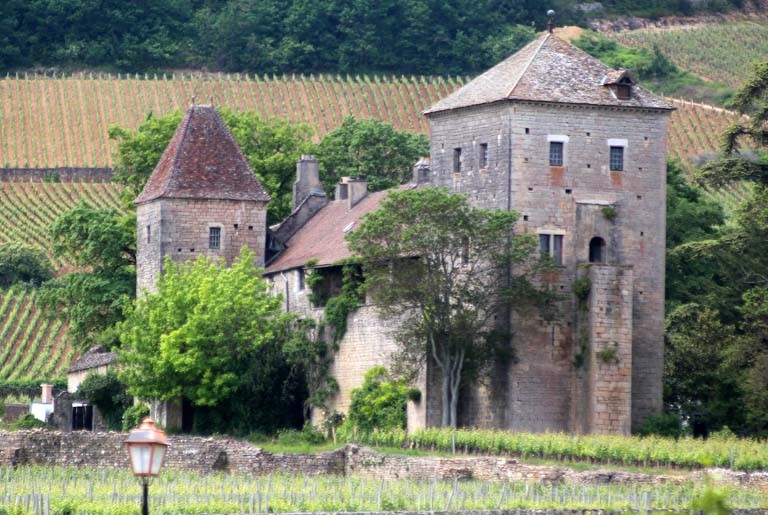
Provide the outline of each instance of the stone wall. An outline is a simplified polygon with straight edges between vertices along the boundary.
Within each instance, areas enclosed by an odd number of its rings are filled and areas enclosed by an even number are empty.
[[[577,347],[575,299],[569,294],[580,264],[589,261],[589,243],[594,236],[605,239],[608,264],[633,267],[632,310],[632,427],[636,427],[644,417],[661,409],[663,349],[666,141],[667,113],[652,110],[608,108],[515,102],[488,105],[430,114],[432,175],[436,184],[467,195],[471,203],[481,207],[517,210],[521,217],[516,229],[518,233],[559,235],[563,237],[562,265],[540,281],[564,295],[560,319],[551,323],[536,316],[512,317],[516,361],[490,383],[507,390],[493,395],[494,407],[479,390],[461,418],[470,425],[538,431],[557,430],[576,430],[584,425],[576,415],[584,404],[576,385],[580,380],[573,366]],[[624,170],[609,171],[610,146],[624,147]],[[563,166],[549,166],[549,142],[563,141]],[[611,207],[618,215],[609,221],[602,214],[603,207]],[[481,168],[483,147],[488,150],[488,162]],[[459,167],[454,161],[460,154]]]
[[[479,456],[436,457],[383,454],[368,448],[350,445],[338,450],[313,454],[273,454],[241,440],[171,435],[165,468],[209,473],[213,471],[267,475],[271,473],[353,475],[379,479],[403,479],[420,480],[443,479],[468,479],[556,484],[682,484],[688,481],[703,482],[705,474],[716,483],[768,490],[768,476],[762,472],[750,473],[718,469],[671,475],[605,470],[578,471],[570,468],[521,464],[512,458]],[[42,430],[0,432],[0,467],[30,465],[95,467],[129,469],[129,464],[124,445],[127,433],[57,432]]]
[[[266,242],[266,205],[262,202],[215,200],[175,199],[160,199],[137,206],[137,289],[152,290],[161,272],[164,257],[168,256],[177,263],[196,259],[200,255],[223,260],[229,265],[239,254],[241,247],[245,245],[255,253],[255,264],[263,267]],[[220,227],[220,249],[209,249],[209,231],[211,227]]]
[[[89,168],[67,167],[61,167],[59,168],[0,168],[0,182],[40,182],[44,181],[57,182],[110,182],[115,174],[111,168]]]

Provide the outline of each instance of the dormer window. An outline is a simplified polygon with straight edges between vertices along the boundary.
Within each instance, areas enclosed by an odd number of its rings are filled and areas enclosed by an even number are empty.
[[[608,73],[603,81],[603,86],[610,88],[610,89],[618,100],[630,100],[632,97],[632,87],[635,83],[628,71],[624,70],[615,70]]]
[[[616,85],[616,95],[619,100],[627,100],[631,99],[631,89],[632,85],[631,81],[626,78]]]

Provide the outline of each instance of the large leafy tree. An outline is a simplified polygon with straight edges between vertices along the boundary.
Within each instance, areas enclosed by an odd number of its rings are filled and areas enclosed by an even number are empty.
[[[94,208],[83,202],[57,219],[50,229],[54,253],[57,257],[64,257],[78,269],[45,283],[37,301],[46,309],[67,321],[69,325],[69,335],[83,347],[99,342],[111,347],[115,344],[114,324],[122,319],[122,306],[126,298],[132,298],[135,294],[135,265],[136,261],[135,216],[112,209]]]
[[[738,431],[765,434],[768,430],[768,420],[764,415],[768,397],[768,347],[765,342],[764,318],[767,311],[768,259],[768,163],[765,144],[768,133],[768,63],[755,65],[754,74],[737,92],[732,105],[746,117],[725,131],[721,156],[697,171],[697,178],[711,187],[719,187],[734,181],[748,181],[751,195],[736,208],[732,221],[715,230],[705,231],[670,250],[668,262],[669,278],[673,279],[668,305],[673,308],[667,318],[668,352],[669,363],[666,380],[669,405],[690,420],[700,419],[705,425],[704,432],[727,423]],[[698,331],[689,330],[694,324]]]
[[[428,359],[440,370],[442,399],[442,425],[455,427],[460,386],[473,380],[482,368],[509,347],[510,329],[494,322],[496,315],[503,320],[510,309],[527,306],[537,292],[525,279],[531,272],[531,254],[536,247],[531,235],[515,235],[512,228],[519,215],[515,212],[481,209],[470,206],[466,197],[437,188],[395,191],[385,198],[377,211],[366,216],[358,228],[347,235],[350,249],[362,260],[367,289],[384,316],[402,321],[396,334],[400,347],[399,363],[419,367]]]
[[[377,120],[357,120],[351,116],[344,119],[340,127],[326,135],[317,150],[321,168],[321,175],[326,191],[332,193],[336,183],[342,176],[368,176],[370,191],[378,191],[405,183],[411,176],[411,167],[422,156],[428,155],[429,151],[428,141],[424,135],[398,131],[390,125]]]
[[[118,361],[123,365],[119,376],[128,386],[128,392],[140,398],[166,400],[184,397],[197,407],[217,413],[218,421],[213,426],[243,432],[268,429],[290,424],[293,417],[300,417],[301,409],[290,410],[297,405],[299,391],[288,383],[288,370],[281,353],[280,344],[285,339],[289,316],[282,313],[280,296],[274,295],[253,264],[253,253],[244,249],[230,268],[201,257],[196,261],[178,265],[167,261],[155,293],[147,294],[126,308],[126,320],[119,325],[121,344]]]

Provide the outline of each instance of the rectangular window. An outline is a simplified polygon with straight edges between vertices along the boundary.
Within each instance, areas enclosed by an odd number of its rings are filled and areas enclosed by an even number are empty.
[[[488,166],[488,145],[489,144],[485,143],[480,144],[479,161],[479,169],[486,169]]]
[[[299,291],[303,291],[305,288],[305,270],[303,269],[299,269],[298,272],[298,287]]]
[[[619,146],[610,146],[610,171],[623,171],[624,155],[624,148]]]
[[[563,261],[562,257],[563,241],[563,235],[551,234],[539,234],[540,252],[542,256],[549,256],[557,266],[561,266]]]
[[[549,166],[563,166],[563,142],[556,142],[552,141],[554,142],[550,142],[549,153]]]
[[[221,237],[221,227],[209,227],[209,248],[217,250],[220,249]]]
[[[453,172],[456,173],[460,173],[461,171],[461,148],[455,148],[453,154]]]
[[[151,227],[152,226],[148,225],[146,227],[146,242],[149,243],[151,242]]]

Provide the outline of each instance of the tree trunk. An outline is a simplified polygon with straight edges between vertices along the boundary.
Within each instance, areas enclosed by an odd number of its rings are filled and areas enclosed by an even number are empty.
[[[449,426],[451,418],[450,417],[450,413],[448,408],[451,402],[451,398],[450,394],[451,390],[450,385],[450,375],[448,367],[443,367],[442,388],[442,417],[441,426],[445,427]]]
[[[449,425],[454,428],[457,427],[457,411],[460,383],[465,353],[463,349],[458,352],[458,353],[450,370],[450,418]]]

